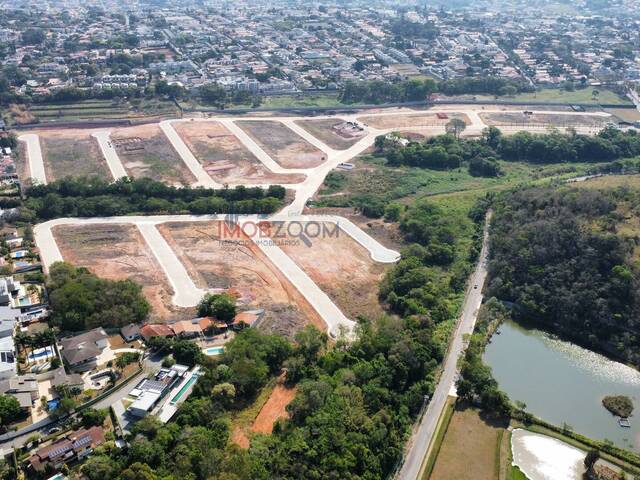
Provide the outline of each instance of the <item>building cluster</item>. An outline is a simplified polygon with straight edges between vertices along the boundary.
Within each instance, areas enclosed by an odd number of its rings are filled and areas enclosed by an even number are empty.
[[[5,6],[0,24],[0,42],[4,44],[2,66],[18,69],[22,80],[13,86],[16,93],[38,96],[69,86],[100,92],[111,89],[140,90],[161,80],[196,91],[202,85],[214,82],[231,91],[245,91],[259,95],[338,89],[351,80],[392,80],[429,76],[439,79],[493,75],[547,86],[568,81],[588,83],[640,80],[638,20],[633,17],[615,18],[581,8],[581,15],[559,15],[519,3],[471,6],[463,10],[428,9],[394,9],[380,3],[331,6],[303,2],[263,3],[242,2],[204,7],[191,2],[171,2],[158,9],[138,2],[111,5],[103,9],[91,4],[67,9],[64,1],[47,7],[47,11],[29,5],[29,21],[23,21],[27,7],[19,2]]]

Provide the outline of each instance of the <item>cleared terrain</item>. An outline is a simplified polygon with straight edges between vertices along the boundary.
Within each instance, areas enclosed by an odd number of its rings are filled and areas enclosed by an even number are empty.
[[[193,175],[175,151],[157,124],[147,124],[138,126],[114,129],[111,134],[111,140],[127,173],[134,178],[147,177],[170,184],[179,185],[189,185],[195,181]]]
[[[245,236],[230,238],[223,233],[222,222],[181,222],[167,223],[157,226],[160,232],[167,241],[187,270],[197,287],[204,289],[230,290],[239,296],[240,302],[248,307],[265,309],[264,318],[260,325],[261,330],[276,331],[290,336],[308,324],[313,324],[323,330],[327,328],[325,324],[297,290],[251,240]],[[223,237],[228,241],[220,241]]]
[[[136,226],[121,224],[96,224],[92,225],[70,225],[53,227],[53,233],[64,260],[77,266],[84,266],[100,277],[113,280],[130,279],[137,282],[142,286],[144,294],[152,308],[150,319],[156,321],[166,321],[181,317],[187,317],[194,312],[189,309],[179,309],[172,305],[173,291],[160,267]]]
[[[108,179],[111,175],[95,138],[91,137],[91,131],[64,129],[54,130],[38,131],[42,150],[47,180],[51,181],[68,176],[98,176]]]
[[[298,174],[276,174],[267,169],[225,126],[217,122],[177,122],[173,125],[175,129],[201,164],[210,177],[221,183],[263,183],[268,184],[279,183],[298,183],[304,181],[304,175]]]
[[[236,122],[262,149],[284,168],[311,168],[322,164],[326,159],[326,155],[303,139],[282,123],[277,121],[268,121],[242,120]]]

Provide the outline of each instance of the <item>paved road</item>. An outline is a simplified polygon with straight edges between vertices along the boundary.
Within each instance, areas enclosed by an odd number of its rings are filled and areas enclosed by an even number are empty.
[[[425,413],[411,438],[404,462],[396,478],[400,480],[420,480],[419,475],[425,455],[433,438],[439,418],[444,408],[448,396],[455,392],[455,382],[458,374],[457,361],[466,348],[465,336],[472,333],[475,326],[478,310],[482,301],[482,290],[487,274],[488,242],[488,229],[485,225],[483,245],[478,263],[474,272],[471,277],[469,288],[465,297],[461,316],[459,320],[444,363],[442,373],[431,400]]]
[[[176,306],[183,307],[190,307],[198,304],[206,292],[196,286],[183,264],[158,230],[154,224],[139,222],[137,226],[145,241],[158,261],[174,291],[172,301]]]
[[[32,179],[41,184],[47,184],[47,182],[44,165],[38,134],[25,134],[18,137],[18,140],[25,142],[27,146],[27,152],[30,175]]]
[[[115,179],[119,179],[128,175],[110,139],[110,133],[108,130],[104,130],[91,134],[97,140],[103,155],[106,161],[112,176]]]

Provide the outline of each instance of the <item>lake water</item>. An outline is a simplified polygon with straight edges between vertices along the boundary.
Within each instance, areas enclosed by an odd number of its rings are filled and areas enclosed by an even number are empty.
[[[621,447],[640,452],[640,372],[623,364],[612,361],[603,356],[570,343],[558,340],[539,330],[527,329],[513,322],[506,322],[499,328],[501,335],[494,335],[484,354],[484,362],[492,368],[494,377],[513,402],[522,401],[527,404],[527,411],[548,422],[560,426],[566,423],[579,433],[598,440],[608,439]],[[603,407],[601,401],[604,396],[621,394],[631,397],[634,404],[634,415],[630,417],[631,429],[618,426],[617,419]]]

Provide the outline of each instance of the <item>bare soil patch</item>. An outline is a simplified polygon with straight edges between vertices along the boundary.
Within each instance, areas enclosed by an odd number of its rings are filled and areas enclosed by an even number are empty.
[[[443,112],[447,118],[438,118],[437,112],[429,113],[428,112],[417,114],[397,114],[381,116],[363,116],[358,118],[358,120],[372,127],[381,129],[411,127],[441,127],[445,125],[450,121],[455,118],[463,120],[467,125],[472,124],[466,114],[447,112]]]
[[[31,186],[31,174],[28,159],[27,145],[26,142],[19,142],[18,145],[17,152],[14,152],[14,160],[17,173],[22,185],[26,187]]]
[[[68,176],[100,176],[104,178],[111,178],[110,172],[96,140],[89,131],[60,129],[62,130],[54,130],[38,131],[39,135],[47,179],[50,181]]]
[[[165,321],[178,318],[188,318],[194,313],[194,309],[180,309],[172,305],[173,291],[161,268],[135,225],[115,224],[93,224],[91,225],[58,226],[53,228],[53,233],[64,259],[72,264],[85,267],[100,277],[113,280],[131,279],[142,286],[144,295],[152,306],[151,319],[155,321]]]
[[[204,168],[211,178],[219,182],[235,184],[240,183],[299,183],[305,180],[305,176],[300,174],[275,174],[265,167],[225,126],[217,122],[182,122],[173,124],[175,129]]]
[[[134,178],[146,177],[174,185],[190,185],[196,179],[174,149],[158,125],[154,123],[130,127],[114,129],[111,134],[111,140],[127,173]]]
[[[295,122],[314,136],[322,141],[326,144],[335,149],[343,150],[348,148],[354,144],[367,133],[352,124],[339,119],[324,119],[320,120],[305,120]]]
[[[322,164],[326,159],[325,154],[307,142],[279,121],[259,121],[241,120],[236,123],[268,154],[284,168],[311,168]]]
[[[294,399],[296,392],[296,388],[286,388],[283,384],[278,384],[274,389],[259,413],[251,427],[251,431],[267,434],[271,434],[273,430],[273,426],[276,421],[281,418],[288,418],[288,413],[286,410],[287,405]]]
[[[498,474],[495,461],[498,444],[498,433],[500,428],[489,425],[483,421],[475,410],[471,409],[456,410],[452,418],[437,458],[430,480],[494,480]]]
[[[636,108],[630,109],[632,108],[621,108],[619,109],[605,109],[605,112],[610,113],[615,116],[621,120],[628,122],[633,122],[640,121],[640,111]]]
[[[244,236],[231,238],[223,232],[223,222],[215,222],[169,223],[159,225],[159,230],[185,266],[189,274],[199,288],[208,289],[232,289],[240,294],[240,301],[250,308],[261,308],[266,311],[259,327],[263,330],[280,333],[291,336],[308,324],[313,324],[324,331],[327,326],[298,291],[250,239]],[[222,242],[222,237],[228,241]]]
[[[287,242],[281,247],[337,305],[347,317],[355,318],[359,315],[370,317],[380,316],[383,312],[378,297],[378,285],[389,266],[377,263],[371,259],[369,252],[344,232],[331,223],[325,223],[322,229],[326,233],[314,237],[316,228],[309,230],[308,243],[294,235],[299,229],[292,226],[289,232],[294,236],[287,236]]]
[[[582,115],[558,114],[546,114],[533,112],[532,114],[526,115],[522,112],[501,112],[499,113],[479,113],[480,117],[487,125],[494,126],[516,126],[537,125],[553,127],[575,127],[604,126],[610,119],[603,117]]]

